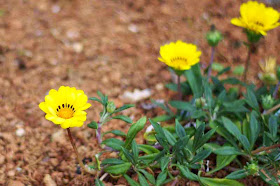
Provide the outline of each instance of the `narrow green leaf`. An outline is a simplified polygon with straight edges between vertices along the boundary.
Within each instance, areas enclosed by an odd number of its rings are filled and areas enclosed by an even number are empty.
[[[260,170],[259,173],[260,177],[266,182],[271,185],[275,186],[279,186],[279,185],[276,178],[266,169],[264,168]]]
[[[163,115],[162,115],[152,118],[152,121],[157,122],[162,122],[170,120],[174,118],[173,114],[172,116],[170,115],[165,115],[167,114]]]
[[[124,177],[130,185],[131,186],[140,186],[140,184],[138,183],[127,175],[128,174],[124,174]]]
[[[109,131],[102,134],[105,135],[111,133],[117,136],[125,137],[127,135],[125,133],[119,130],[113,130]]]
[[[135,106],[134,104],[126,104],[121,107],[115,110],[113,113],[117,113],[127,109]]]
[[[108,165],[109,164],[116,165],[125,163],[123,160],[114,158],[107,158],[109,159],[104,159],[101,164],[102,165]]]
[[[132,164],[129,162],[127,163],[126,163],[115,165],[109,166],[104,168],[104,171],[111,174],[117,175],[126,173],[130,168]]]
[[[138,147],[139,150],[145,152],[147,154],[159,153],[160,151],[152,146],[143,144],[139,144]]]
[[[137,161],[136,160],[134,156],[126,149],[122,147],[121,148],[123,153],[128,161],[130,162],[134,165],[135,165]]]
[[[162,158],[161,159],[160,163],[161,171],[164,171],[167,167],[169,163],[169,159],[170,161],[169,157],[166,157],[166,156]]]
[[[186,136],[186,133],[184,127],[180,124],[178,120],[176,118],[175,122],[175,126],[176,132],[180,139],[181,138],[182,138]]]
[[[91,97],[90,99],[89,97],[89,100],[96,101],[102,104],[103,104],[101,100],[95,97]]]
[[[175,146],[174,145],[176,142],[177,141],[173,135],[167,130],[163,128],[164,133],[168,142],[171,146]]]
[[[249,172],[247,170],[243,169],[239,170],[238,170],[231,173],[224,178],[229,179],[241,179],[246,177],[249,176]]]
[[[226,147],[222,147],[213,151],[215,154],[222,155],[241,155],[245,153],[240,152],[240,151],[233,147],[225,146]]]
[[[121,146],[125,145],[124,144],[124,142],[118,139],[114,138],[110,138],[105,140],[101,143],[104,144],[107,146],[119,151],[121,150]]]
[[[139,155],[139,151],[138,146],[135,140],[133,140],[132,145],[132,152],[135,160],[137,160]]]
[[[200,66],[201,65],[197,64],[193,66],[192,67],[190,70],[185,71],[184,75],[187,77],[188,82],[190,85],[192,91],[194,95],[194,98],[198,98],[202,97],[203,91],[202,77],[201,73]]]
[[[243,184],[237,181],[228,179],[212,178],[201,177],[200,180],[201,183],[207,186],[222,186],[220,185],[225,186],[244,186]]]
[[[277,116],[271,115],[269,119],[269,130],[272,136],[272,137],[276,138],[277,136],[278,125],[277,120]]]
[[[154,176],[143,169],[139,169],[139,170],[147,179],[151,184],[155,185],[156,183]]]
[[[194,152],[198,149],[198,145],[200,141],[200,140],[202,137],[204,133],[205,125],[204,123],[200,125],[196,130],[193,142],[193,152]]]
[[[120,115],[112,117],[112,119],[116,119],[121,120],[123,121],[131,124],[133,122],[130,117],[123,115]]]
[[[198,181],[199,179],[197,175],[191,172],[190,171],[187,167],[181,165],[177,165],[177,168],[178,166],[180,172],[182,175],[183,176],[188,179],[194,181]]]
[[[169,101],[169,103],[171,106],[180,110],[184,110],[188,111],[192,112],[191,111],[195,110],[195,108],[191,103],[182,101],[177,101],[178,100],[174,101]]]
[[[203,160],[208,157],[211,153],[212,151],[208,149],[201,151],[195,155],[193,159],[191,160],[190,164],[194,164],[195,163]]]
[[[156,185],[156,186],[160,186],[164,184],[166,180],[167,175],[167,171],[165,171],[167,170],[163,171],[157,176]]]
[[[98,129],[98,125],[97,122],[93,121],[87,125],[88,127],[94,129]]]
[[[256,116],[255,112],[252,112],[250,116],[250,137],[251,149],[252,149],[257,139],[260,132],[260,125],[256,118]]]
[[[247,93],[244,95],[245,99],[245,100],[248,104],[249,105],[254,109],[254,110],[259,111],[259,107],[258,102],[253,90],[252,89],[248,87],[247,89]]]
[[[216,162],[217,162],[216,164],[216,168],[215,168],[207,173],[207,174],[211,174],[215,172],[220,170],[230,164],[236,157],[236,155],[231,155],[227,156],[221,155],[217,155]]]
[[[147,181],[143,175],[141,173],[137,172],[137,173],[139,180],[141,186],[149,186],[148,182]]]

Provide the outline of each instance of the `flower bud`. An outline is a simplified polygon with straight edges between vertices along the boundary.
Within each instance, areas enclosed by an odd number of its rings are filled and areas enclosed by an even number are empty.
[[[266,110],[267,110],[273,107],[275,101],[272,97],[271,95],[266,95],[261,97],[262,105],[263,109]]]
[[[109,101],[107,104],[107,108],[106,106],[107,112],[112,113],[115,111],[116,107],[114,103],[115,102]]]
[[[201,97],[202,98],[198,98],[195,100],[195,104],[197,108],[203,108],[201,107],[205,106],[206,102],[205,98]]]
[[[218,31],[216,30],[212,30],[210,31],[206,34],[206,38],[208,42],[209,45],[213,47],[218,45],[218,44],[223,38],[222,34]]]
[[[255,163],[250,163],[252,164],[248,164],[246,167],[246,168],[250,175],[254,175],[258,174],[259,170],[259,166]]]

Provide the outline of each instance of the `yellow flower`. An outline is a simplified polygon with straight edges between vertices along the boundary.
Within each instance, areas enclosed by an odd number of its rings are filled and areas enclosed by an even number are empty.
[[[263,3],[259,3],[255,1],[248,1],[247,3],[243,3],[240,8],[240,11],[241,17],[237,18],[233,18],[231,21],[232,24],[250,30],[254,32],[265,36],[267,31],[272,29],[278,27],[280,24],[278,21],[280,16],[278,11],[270,7],[266,7]]]
[[[260,79],[265,83],[271,85],[275,85],[277,82],[277,78],[276,71],[277,67],[276,62],[276,58],[272,57],[270,57],[266,59],[264,63],[259,63],[260,69],[261,67],[262,72],[258,74]]]
[[[61,86],[58,91],[53,89],[50,90],[49,93],[45,98],[45,102],[41,102],[39,105],[40,109],[46,113],[45,118],[50,121],[51,121],[55,124],[61,125],[61,127],[65,129],[71,127],[81,127],[86,119],[87,112],[83,111],[87,109],[92,105],[88,103],[87,104],[88,98],[81,89],[77,91],[75,87]]]
[[[179,40],[176,43],[172,42],[163,46],[160,47],[160,53],[161,57],[158,58],[159,60],[175,70],[180,70],[178,71],[187,70],[191,68],[191,66],[192,66],[199,62],[201,53],[202,52],[198,51],[196,45],[185,43]]]

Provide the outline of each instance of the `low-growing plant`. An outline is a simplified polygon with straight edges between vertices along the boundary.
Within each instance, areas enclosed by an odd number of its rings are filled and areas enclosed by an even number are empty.
[[[153,185],[160,186],[170,182],[175,185],[182,179],[198,182],[202,185],[230,185],[234,186],[243,184],[237,180],[252,176],[260,177],[268,184],[278,186],[280,178],[280,145],[279,114],[280,102],[277,96],[280,83],[280,68],[276,66],[276,59],[271,58],[261,65],[263,72],[258,75],[263,83],[260,87],[248,82],[247,75],[253,49],[261,38],[266,35],[267,31],[278,26],[279,13],[275,10],[257,2],[250,1],[241,5],[241,17],[232,19],[232,23],[237,26],[243,27],[248,39],[244,44],[248,49],[248,55],[244,66],[239,66],[232,71],[234,76],[230,76],[231,67],[224,67],[214,62],[216,48],[223,38],[221,33],[213,26],[206,36],[208,43],[211,48],[211,55],[208,68],[203,72],[199,64],[201,52],[197,50],[197,46],[180,41],[172,42],[161,47],[159,60],[165,63],[178,78],[176,83],[167,83],[166,87],[178,93],[177,99],[171,100],[166,103],[151,101],[167,113],[150,119],[143,117],[135,122],[129,117],[119,113],[134,106],[130,104],[116,108],[115,104],[100,92],[97,93],[99,98],[91,96],[90,100],[100,103],[103,107],[98,120],[90,122],[87,126],[96,131],[96,138],[100,147],[100,152],[94,156],[95,162],[85,165],[81,160],[71,134],[70,127],[81,127],[86,119],[85,110],[91,106],[88,102],[88,98],[83,91],[63,86],[57,91],[52,89],[39,106],[46,114],[46,119],[60,125],[67,130],[69,138],[83,172],[95,175],[95,185],[104,185],[103,180],[108,174],[115,178],[123,176],[129,185]],[[124,134],[123,130],[102,131],[102,126],[114,119],[122,120],[130,125],[128,132]],[[223,178],[216,178],[216,172],[226,168],[228,174]],[[146,141],[145,145],[137,143],[136,138],[140,131]],[[102,157],[105,152],[113,152],[117,155],[112,158]],[[112,134],[116,137],[103,139],[108,134]],[[146,127],[150,122],[149,130],[142,132]],[[186,81],[182,82],[181,76],[185,77]],[[242,76],[241,80],[235,76]],[[215,75],[212,70],[217,71]]]

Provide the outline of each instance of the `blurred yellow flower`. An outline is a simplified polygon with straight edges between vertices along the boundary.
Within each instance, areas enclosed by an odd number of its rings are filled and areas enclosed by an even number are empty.
[[[233,18],[231,21],[232,24],[249,30],[262,35],[266,35],[267,31],[272,29],[278,27],[280,24],[278,21],[280,16],[278,11],[270,7],[266,7],[263,3],[259,3],[256,1],[248,1],[247,3],[243,3],[240,8],[240,11],[241,17],[237,18]]]
[[[266,84],[273,85],[277,83],[277,79],[276,70],[277,69],[276,58],[272,57],[270,57],[266,59],[264,63],[259,63],[259,65],[262,71],[263,72],[259,73],[259,78]]]
[[[45,98],[45,102],[41,102],[39,105],[40,109],[46,113],[45,118],[50,121],[61,126],[61,127],[65,129],[71,127],[81,127],[86,119],[87,112],[83,111],[87,109],[92,105],[88,103],[87,104],[88,98],[81,89],[77,91],[75,87],[61,86],[58,91],[53,89],[50,90],[48,95]]]
[[[200,51],[197,51],[197,46],[192,44],[185,43],[179,40],[176,43],[172,42],[163,46],[160,47],[160,53],[161,57],[158,58],[159,60],[175,70],[177,70],[181,71],[190,69],[191,67],[200,61],[200,57],[201,53]]]

